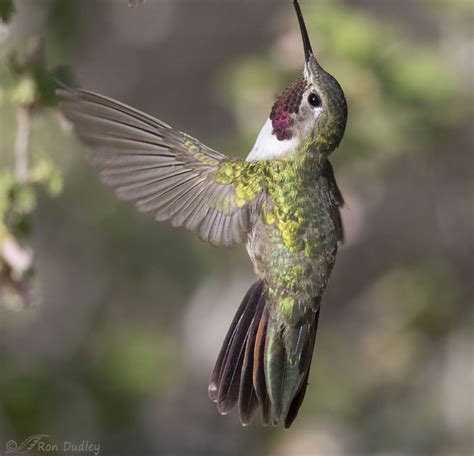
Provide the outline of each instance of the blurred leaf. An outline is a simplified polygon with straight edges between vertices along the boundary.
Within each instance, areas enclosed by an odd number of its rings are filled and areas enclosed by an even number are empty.
[[[6,23],[10,21],[15,11],[13,0],[0,0],[0,20]]]
[[[13,102],[20,105],[32,105],[36,98],[37,92],[36,94],[37,89],[34,78],[32,76],[28,75],[21,78],[13,89],[11,94]]]
[[[11,189],[15,183],[15,179],[13,173],[10,169],[2,169],[0,172],[0,220],[2,220],[6,214],[10,205],[9,197]]]
[[[62,176],[58,169],[54,165],[50,160],[43,158],[34,165],[31,170],[31,180],[34,182],[45,186],[47,192],[50,196],[54,197],[59,195],[62,191],[64,185]]]
[[[71,85],[73,81],[72,73],[70,68],[66,66],[59,66],[53,69],[48,68],[44,55],[43,42],[40,38],[31,40],[27,51],[22,53],[17,51],[11,54],[8,59],[8,67],[10,75],[16,78],[7,85],[11,94],[11,98],[14,103],[30,107],[53,107],[57,105],[58,101],[55,91],[61,84],[66,85]]]
[[[36,206],[37,199],[36,198],[36,194],[32,185],[26,184],[15,183],[10,190],[10,197],[12,208],[14,211],[20,214],[27,214],[34,210]]]
[[[33,69],[33,73],[36,84],[38,101],[41,106],[48,107],[53,107],[57,105],[58,101],[55,91],[59,88],[61,84],[67,85],[71,85],[73,81],[72,73],[70,68],[66,66],[61,66],[51,70],[48,69],[44,66],[39,66],[34,68]]]

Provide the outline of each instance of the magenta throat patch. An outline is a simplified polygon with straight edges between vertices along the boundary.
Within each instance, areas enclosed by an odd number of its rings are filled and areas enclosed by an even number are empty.
[[[306,83],[304,77],[300,77],[287,88],[278,98],[274,104],[271,111],[270,117],[273,129],[272,134],[276,135],[276,136],[279,141],[292,139],[292,133],[291,128],[294,124],[294,120],[291,118],[291,114],[297,114],[300,106],[303,94],[306,88]]]

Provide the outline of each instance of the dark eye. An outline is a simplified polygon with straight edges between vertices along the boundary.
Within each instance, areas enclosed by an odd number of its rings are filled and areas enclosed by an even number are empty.
[[[308,102],[311,106],[316,107],[321,107],[322,105],[322,101],[320,97],[315,93],[310,93],[308,97]]]

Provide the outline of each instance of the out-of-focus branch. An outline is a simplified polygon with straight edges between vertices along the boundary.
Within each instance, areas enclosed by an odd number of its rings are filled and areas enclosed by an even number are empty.
[[[17,127],[15,145],[14,154],[15,152],[15,176],[19,183],[26,183],[29,178],[29,149],[30,127],[30,111],[28,107],[22,106],[18,106],[16,115],[17,123]]]

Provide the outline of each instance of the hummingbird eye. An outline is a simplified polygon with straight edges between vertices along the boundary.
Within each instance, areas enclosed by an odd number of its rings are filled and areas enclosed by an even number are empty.
[[[309,94],[308,99],[308,103],[312,106],[316,108],[317,107],[321,107],[322,105],[322,101],[318,94],[317,94],[313,92]]]

